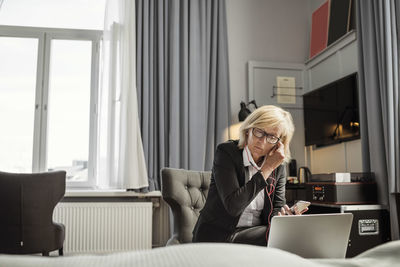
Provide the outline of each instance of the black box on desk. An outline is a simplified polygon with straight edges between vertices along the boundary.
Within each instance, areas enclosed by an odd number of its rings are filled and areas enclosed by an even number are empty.
[[[346,257],[353,257],[369,249],[386,242],[390,241],[390,225],[389,212],[382,205],[339,205],[316,203],[312,203],[309,209],[309,213],[315,214],[328,213],[353,213],[353,218],[352,227],[351,229]]]
[[[286,186],[285,194],[286,200],[287,205],[291,206],[296,202],[299,200],[305,200],[306,198],[305,189],[305,185],[304,183],[298,184],[293,184],[287,183]]]
[[[343,183],[333,182],[310,182],[306,184],[306,200],[312,202],[324,203],[331,204],[373,204],[377,203],[377,191],[375,182],[347,182]]]

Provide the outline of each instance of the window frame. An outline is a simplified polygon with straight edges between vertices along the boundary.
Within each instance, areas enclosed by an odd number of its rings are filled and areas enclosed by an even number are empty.
[[[89,144],[88,167],[88,180],[84,182],[75,181],[66,183],[68,188],[80,187],[91,188],[95,187],[96,183],[96,161],[97,149],[98,111],[97,104],[98,100],[99,84],[100,44],[103,32],[98,30],[63,29],[55,28],[24,27],[22,26],[8,26],[0,25],[0,37],[29,38],[36,38],[38,41],[38,53],[36,77],[34,127],[33,141],[32,172],[38,172],[47,171],[46,160],[47,162],[47,111],[49,88],[49,76],[50,66],[51,44],[51,40],[83,40],[92,42],[90,89],[90,107]]]

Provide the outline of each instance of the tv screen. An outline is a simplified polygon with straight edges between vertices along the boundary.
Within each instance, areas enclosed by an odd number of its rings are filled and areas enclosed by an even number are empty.
[[[323,146],[356,139],[360,138],[360,131],[358,97],[357,73],[354,73],[339,80],[335,81],[303,95],[305,134],[305,142],[306,146],[310,145]]]

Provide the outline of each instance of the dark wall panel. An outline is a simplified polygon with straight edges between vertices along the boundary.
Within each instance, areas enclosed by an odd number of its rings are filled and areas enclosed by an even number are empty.
[[[350,6],[351,0],[330,0],[330,17],[328,35],[328,46],[341,37],[347,33],[349,18],[350,10]]]

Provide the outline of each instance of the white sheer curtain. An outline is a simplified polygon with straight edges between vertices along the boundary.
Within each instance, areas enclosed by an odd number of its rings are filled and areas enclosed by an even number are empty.
[[[99,122],[97,162],[98,187],[103,188],[136,189],[148,186],[148,178],[139,126],[135,70],[136,63],[135,58],[136,49],[135,44],[135,1],[129,0],[108,0],[106,8],[103,46],[102,44],[99,107]]]

